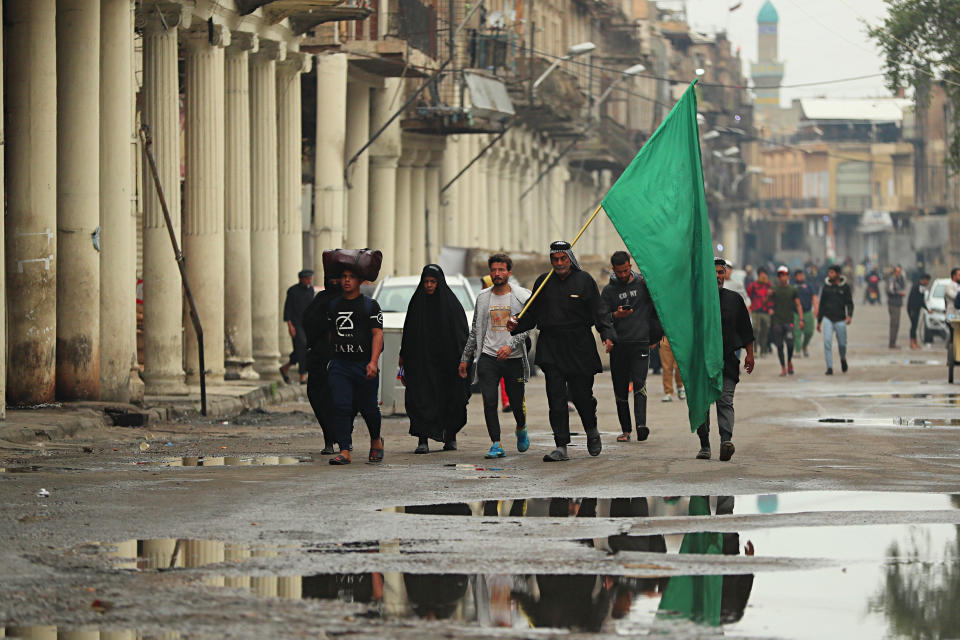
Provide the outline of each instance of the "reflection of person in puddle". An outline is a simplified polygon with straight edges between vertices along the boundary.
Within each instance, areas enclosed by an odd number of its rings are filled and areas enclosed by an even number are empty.
[[[586,632],[599,632],[612,610],[615,582],[608,576],[578,575],[537,575],[535,583],[536,591],[515,591],[513,596],[534,627],[568,628]]]
[[[414,613],[419,617],[429,620],[448,619],[454,616],[467,591],[468,576],[464,574],[404,574],[403,579],[408,598]]]

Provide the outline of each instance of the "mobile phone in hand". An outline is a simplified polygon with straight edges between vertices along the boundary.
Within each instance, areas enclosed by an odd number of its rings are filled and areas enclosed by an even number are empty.
[[[625,311],[630,310],[632,310],[632,305],[628,304],[624,305],[622,305],[621,304],[620,309]]]

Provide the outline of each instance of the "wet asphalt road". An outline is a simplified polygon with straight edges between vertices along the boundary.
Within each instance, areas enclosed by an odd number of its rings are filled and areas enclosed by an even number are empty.
[[[939,598],[960,592],[955,548],[960,512],[949,494],[960,493],[960,385],[947,386],[942,341],[927,351],[887,350],[885,307],[860,308],[851,330],[850,373],[825,377],[820,335],[814,336],[810,358],[795,359],[796,375],[780,379],[775,355],[765,357],[737,389],[733,460],[694,460],[699,441],[688,430],[683,402],[662,403],[659,376],[650,376],[649,441],[616,443],[617,425],[609,376],[599,376],[595,385],[605,449],[599,458],[589,458],[582,435],[575,438],[569,463],[547,465],[539,460],[552,447],[541,376],[529,384],[527,398],[532,447],[523,455],[507,440],[507,459],[484,461],[487,439],[478,395],[473,398],[458,451],[415,456],[404,418],[385,418],[386,461],[335,468],[317,454],[323,442],[306,404],[291,404],[229,422],[193,421],[139,429],[106,429],[40,447],[0,450],[0,466],[23,472],[1,472],[0,625],[16,637],[45,637],[31,624],[104,633],[98,637],[321,637],[347,634],[359,637],[613,636],[657,633],[680,636],[716,633],[710,624],[672,626],[655,615],[664,592],[692,580],[695,593],[710,592],[706,582],[676,576],[756,576],[745,607],[721,628],[726,635],[761,637],[822,637],[847,628],[854,637],[903,636],[922,623],[882,597],[899,587],[918,597],[918,585],[942,585]],[[738,551],[687,553],[712,535]],[[454,507],[417,509],[434,515],[416,515],[394,507],[452,503]],[[365,436],[360,435],[355,460],[365,460]],[[559,589],[548,576],[574,576]],[[435,515],[444,510],[476,515]],[[923,618],[939,619],[927,606]]]

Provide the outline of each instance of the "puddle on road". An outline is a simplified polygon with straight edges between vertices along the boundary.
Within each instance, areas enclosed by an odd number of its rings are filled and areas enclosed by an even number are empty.
[[[953,406],[960,405],[960,393],[955,392],[941,393],[844,393],[828,396],[832,398],[856,398],[887,399],[928,400],[927,406]]]
[[[166,467],[187,467],[238,466],[262,466],[295,465],[306,462],[312,462],[312,458],[305,456],[282,456],[273,455],[269,456],[188,456],[164,458],[157,461],[141,461],[135,464],[140,465],[158,465]]]
[[[927,427],[960,426],[960,418],[922,418],[900,417],[883,418],[869,417],[830,417],[817,419],[820,424],[835,424],[859,426],[884,427]]]
[[[214,540],[164,538],[138,540],[134,539],[117,542],[91,542],[76,548],[77,552],[99,551],[104,548],[111,549],[106,555],[112,559],[112,566],[116,568],[141,571],[183,568],[199,568],[221,563],[238,563],[250,558],[277,557],[284,553],[296,550],[297,545],[262,545],[225,542]]]
[[[584,517],[646,517],[687,516],[691,498],[654,496],[627,498],[585,498],[563,497],[493,500],[469,502],[393,507],[385,510],[409,514],[464,516]],[[960,495],[931,493],[840,491],[814,491],[732,496],[710,497],[711,513],[742,515],[836,511],[899,511],[950,510],[960,508]]]

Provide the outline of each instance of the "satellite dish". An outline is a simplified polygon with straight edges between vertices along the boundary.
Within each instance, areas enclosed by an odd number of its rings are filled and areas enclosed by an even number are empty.
[[[506,26],[506,19],[504,13],[501,11],[494,11],[487,15],[487,27],[493,29],[504,29]]]

